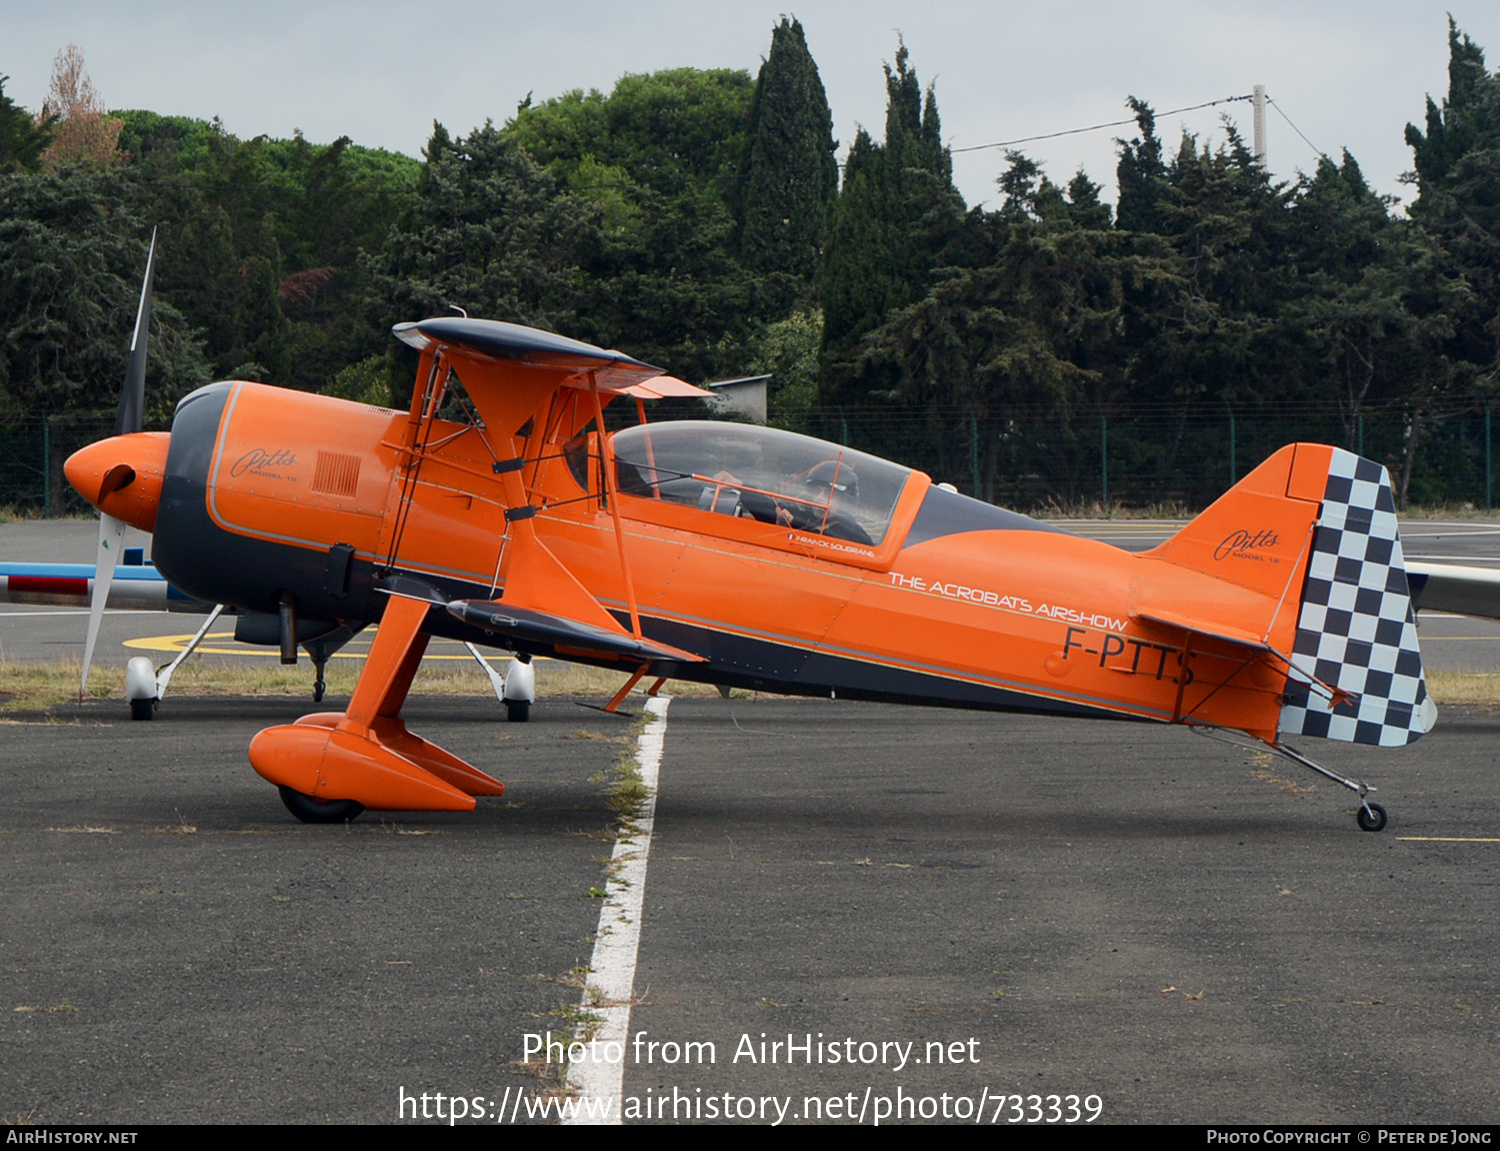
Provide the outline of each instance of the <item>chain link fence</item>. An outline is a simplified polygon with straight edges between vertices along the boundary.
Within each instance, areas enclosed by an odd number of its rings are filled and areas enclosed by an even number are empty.
[[[89,444],[113,434],[115,415],[111,413],[77,413],[38,418],[0,424],[0,509],[8,509],[18,514],[51,517],[92,513],[90,506],[67,482],[62,465],[72,453]]]
[[[1065,512],[1118,509],[1195,511],[1205,507],[1277,449],[1295,441],[1315,441],[1346,447],[1385,465],[1408,506],[1491,506],[1495,492],[1489,412],[1473,405],[1431,406],[1418,412],[1374,406],[1349,419],[1331,407],[1305,406],[1227,407],[1175,413],[1156,407],[1060,416],[1021,412],[1006,420],[985,419],[960,410],[887,406],[827,408],[793,428],[921,469],[964,492],[1016,510]],[[65,480],[62,463],[76,450],[113,433],[113,413],[82,413],[0,424],[0,507],[25,515],[58,516],[90,512],[88,505]],[[703,418],[701,408],[692,404],[670,415]]]

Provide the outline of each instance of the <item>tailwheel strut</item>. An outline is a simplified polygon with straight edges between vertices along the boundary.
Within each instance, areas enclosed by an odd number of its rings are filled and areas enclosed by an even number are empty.
[[[1380,804],[1369,801],[1368,794],[1378,789],[1363,782],[1340,775],[1316,763],[1289,746],[1284,744],[1269,745],[1280,755],[1314,772],[1355,792],[1360,799],[1360,806],[1356,813],[1357,824],[1364,831],[1379,832],[1386,826],[1388,817],[1385,809]]]

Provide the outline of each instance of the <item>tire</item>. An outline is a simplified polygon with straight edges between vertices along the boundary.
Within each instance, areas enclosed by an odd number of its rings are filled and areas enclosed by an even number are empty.
[[[278,790],[282,800],[288,811],[300,821],[306,823],[340,823],[356,819],[365,810],[362,804],[352,800],[323,801],[304,794],[284,785],[279,785]]]
[[[506,701],[507,719],[511,722],[527,722],[529,718],[530,701],[520,700]]]
[[[1359,827],[1363,830],[1369,832],[1379,832],[1387,825],[1387,814],[1385,809],[1377,803],[1370,803],[1368,809],[1363,805],[1357,810],[1356,817]]]
[[[147,721],[153,719],[155,699],[131,699],[130,703],[132,719],[138,721]]]

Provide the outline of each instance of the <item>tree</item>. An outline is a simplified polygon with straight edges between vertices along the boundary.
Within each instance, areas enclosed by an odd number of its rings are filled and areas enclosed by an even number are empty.
[[[447,312],[458,305],[474,315],[572,333],[579,328],[577,308],[583,258],[600,250],[599,210],[583,197],[559,187],[558,177],[536,162],[517,140],[489,124],[455,140],[441,125],[435,125],[415,202],[378,251],[365,260],[379,300],[380,325]]]
[[[40,167],[42,157],[52,138],[55,118],[48,116],[36,118],[4,94],[4,84],[9,80],[9,76],[0,76],[0,174],[16,170],[35,171]]]
[[[1408,123],[1405,138],[1413,150],[1415,170],[1411,177],[1419,193],[1409,215],[1439,242],[1452,273],[1464,277],[1472,291],[1467,306],[1457,315],[1450,354],[1477,373],[1480,389],[1489,395],[1500,388],[1500,76],[1487,72],[1483,51],[1449,19],[1449,93],[1440,108],[1428,97],[1425,133]]]
[[[27,415],[113,408],[125,372],[150,231],[126,182],[117,172],[92,172],[75,166],[58,174],[0,180],[0,396],[0,407]],[[158,294],[154,304],[147,379],[147,420],[158,425],[168,418],[178,397],[212,377],[198,340],[173,306]]]
[[[957,434],[947,436],[937,464],[952,477],[968,479],[973,467],[976,497],[994,501],[1002,471],[1068,474],[1067,462],[1056,457],[1067,436],[1047,446],[1035,430],[1045,422],[1062,420],[1119,378],[1117,335],[1129,261],[1092,183],[1079,174],[1066,192],[1049,181],[1028,157],[1010,152],[1007,171],[998,180],[1006,199],[997,212],[971,211],[964,224],[971,237],[964,251],[985,254],[968,266],[940,265],[925,298],[895,312],[867,338],[866,361],[896,366],[902,394],[928,408],[930,422],[958,417]]]
[[[862,339],[896,310],[907,307],[925,294],[943,249],[961,235],[964,205],[951,181],[951,157],[943,144],[934,90],[929,85],[925,98],[903,42],[899,44],[894,68],[885,66],[888,101],[884,143],[877,143],[861,128],[846,160],[844,184],[833,209],[819,287],[825,315],[822,367],[825,399],[841,401],[888,389],[894,384],[888,374],[868,374],[876,361],[860,361]]]
[[[70,44],[55,57],[48,97],[43,106],[43,121],[53,121],[53,137],[42,156],[42,166],[51,172],[68,163],[84,163],[103,168],[116,162],[116,147],[124,123],[117,118],[109,116],[85,69],[83,55],[76,45]]]
[[[790,275],[810,286],[816,280],[828,210],[839,189],[831,115],[822,83],[799,22],[784,17],[774,31],[770,51],[760,71],[752,99],[734,199],[739,219],[738,247],[742,260],[753,269]]]
[[[1140,135],[1129,142],[1118,138],[1119,158],[1117,166],[1117,224],[1123,229],[1136,232],[1160,233],[1165,226],[1164,205],[1168,190],[1167,171],[1161,143],[1155,132],[1155,113],[1149,105],[1133,96],[1126,101],[1135,115]]]
[[[624,171],[630,180],[672,200],[680,196],[709,197],[723,202],[725,186],[743,149],[743,133],[753,89],[749,74],[741,70],[679,69],[622,77],[607,97],[597,90],[573,91],[539,105],[523,104],[501,134],[524,148],[534,161],[550,169],[560,181],[581,192],[608,191],[576,178],[589,163]]]

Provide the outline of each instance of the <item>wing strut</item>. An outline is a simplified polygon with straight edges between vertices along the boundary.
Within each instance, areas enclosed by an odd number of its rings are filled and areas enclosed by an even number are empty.
[[[588,373],[599,439],[601,463],[604,476],[604,485],[614,525],[620,562],[626,591],[633,636],[638,641],[643,638],[640,623],[636,597],[625,549],[622,524],[614,482],[614,469],[612,465],[612,454],[605,428],[595,372]]]

